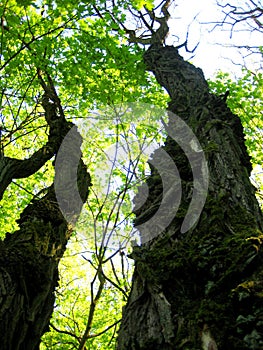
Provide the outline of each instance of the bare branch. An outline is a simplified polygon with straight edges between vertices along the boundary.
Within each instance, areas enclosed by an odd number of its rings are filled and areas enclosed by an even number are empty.
[[[254,1],[250,0],[250,1],[245,3],[247,7],[243,8],[240,4],[236,6],[228,3],[224,5],[220,4],[217,0],[217,5],[221,8],[224,15],[224,19],[220,22],[216,23],[216,26],[231,25],[231,36],[232,36],[234,29],[237,25],[241,23],[245,23],[251,30],[255,30],[261,32],[262,32],[263,28],[263,22],[259,20],[263,17],[263,8],[259,7]]]
[[[78,340],[78,341],[80,340],[79,337],[77,337],[75,333],[65,330],[58,329],[58,328],[51,323],[50,322],[50,327],[54,329],[55,331],[59,333],[68,335]]]
[[[99,336],[105,333],[112,328],[116,326],[121,322],[121,318],[120,320],[118,320],[109,326],[107,327],[102,331],[93,335],[91,335],[90,334],[89,339],[91,338],[94,338]]]

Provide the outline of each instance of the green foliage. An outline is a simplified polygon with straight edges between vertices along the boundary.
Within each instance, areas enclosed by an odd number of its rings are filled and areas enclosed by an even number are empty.
[[[253,164],[262,164],[263,160],[262,147],[262,135],[263,121],[262,112],[263,90],[263,78],[262,73],[255,73],[248,71],[244,71],[244,76],[235,82],[231,79],[229,74],[221,72],[217,76],[214,82],[210,81],[211,88],[218,94],[223,94],[227,91],[229,91],[229,96],[227,100],[228,105],[232,111],[240,117],[243,125],[246,137],[246,142],[250,156],[251,155]]]
[[[60,287],[57,291],[56,305],[51,322],[50,332],[46,333],[42,340],[41,349],[77,349],[90,315],[91,300],[98,290],[100,281],[96,279],[97,267],[98,262],[94,254],[90,250],[92,249],[90,241],[84,235],[80,241],[76,238],[72,239],[65,255],[62,260],[60,267]],[[90,334],[86,343],[86,349],[115,349],[115,340],[119,323],[122,313],[122,308],[126,301],[127,294],[121,290],[128,292],[132,271],[124,260],[124,254],[120,252],[114,258],[114,264],[109,260],[103,264],[103,272],[107,279],[100,297],[96,304],[96,308]]]
[[[26,179],[18,179],[13,181],[10,185],[5,192],[2,200],[0,206],[1,211],[0,212],[0,237],[2,240],[5,236],[6,232],[13,232],[18,229],[18,225],[16,222],[19,218],[21,212],[35,196],[38,196],[39,192],[44,188],[46,188],[52,184],[52,179],[54,171],[53,166],[49,161],[37,172],[31,176]],[[19,155],[18,151],[15,152]]]
[[[247,149],[250,156],[253,168],[252,181],[258,191],[258,198],[261,204],[263,197],[263,169],[262,171],[263,155],[262,149],[263,139],[262,133],[263,127],[263,117],[262,113],[263,95],[263,76],[261,72],[255,73],[250,71],[244,70],[244,75],[236,81],[233,81],[229,74],[221,72],[217,74],[215,81],[210,81],[210,87],[218,95],[223,95],[229,90],[229,94],[227,101],[228,105],[231,110],[240,117],[244,130]]]
[[[132,3],[135,8],[139,10],[141,10],[145,5],[150,11],[154,6],[154,4],[152,0],[133,0]]]
[[[42,89],[37,78],[37,69],[48,71],[55,83],[67,117],[71,119],[84,118],[89,114],[91,109],[128,101],[140,101],[158,104],[165,107],[167,99],[162,90],[154,80],[150,74],[145,73],[144,65],[142,59],[143,50],[136,46],[127,46],[127,38],[123,32],[111,30],[113,21],[105,7],[105,2],[95,3],[104,18],[94,17],[95,11],[91,3],[78,3],[78,7],[73,1],[48,1],[35,3],[31,1],[24,2],[9,0],[0,8],[0,15],[6,26],[2,28],[1,39],[0,83],[1,97],[1,145],[4,150],[4,155],[21,159],[28,157],[45,143],[47,139],[47,127],[41,102]],[[12,186],[8,190],[2,203],[1,222],[5,222],[5,217],[10,217],[7,226],[1,225],[3,232],[17,228],[14,220],[18,218],[19,212],[11,209],[18,207],[21,211],[43,184],[51,183],[52,173],[45,169],[28,180],[18,180],[17,184],[23,187],[19,193]],[[125,13],[121,9],[124,2],[120,2],[112,10],[115,17],[125,21]],[[18,201],[10,201],[14,193]]]
[[[145,178],[147,171],[145,165],[147,158],[145,154],[147,147],[152,146],[158,147],[161,143],[164,136],[160,127],[159,119],[162,109],[146,104],[132,104],[125,104],[94,111],[87,116],[87,120],[79,122],[79,128],[84,140],[82,147],[83,157],[91,174],[93,185],[87,203],[78,223],[76,239],[81,239],[79,246],[75,245],[74,250],[76,257],[68,250],[66,257],[64,257],[60,271],[61,275],[61,286],[58,291],[57,302],[52,321],[54,327],[43,339],[43,349],[58,348],[62,346],[66,349],[70,347],[73,341],[75,348],[82,337],[92,309],[90,301],[91,295],[95,295],[99,290],[101,281],[99,277],[100,267],[105,275],[105,284],[102,292],[97,301],[90,331],[86,343],[87,348],[113,349],[115,340],[117,323],[121,318],[121,309],[125,302],[129,292],[131,275],[133,270],[124,253],[130,250],[130,241],[133,229],[131,212],[133,208],[131,204],[137,184]],[[65,324],[68,333],[57,333],[57,329],[65,331]],[[82,250],[84,259],[76,252]],[[109,330],[99,336],[94,336],[105,330]],[[77,278],[77,282],[71,283],[74,279],[71,274]],[[74,322],[70,319],[74,316]]]
[[[159,118],[167,104],[167,96],[151,74],[146,72],[143,60],[144,50],[137,45],[129,44],[127,36],[120,24],[127,21],[127,9],[153,8],[153,0],[136,0],[115,2],[58,0],[35,1],[7,0],[0,9],[0,17],[4,22],[0,29],[0,64],[1,144],[5,156],[20,159],[28,158],[47,141],[48,127],[41,102],[43,91],[38,77],[47,72],[52,78],[67,119],[79,123],[84,140],[82,152],[92,178],[93,186],[88,201],[80,219],[74,238],[60,266],[60,284],[50,330],[43,338],[41,349],[77,349],[88,324],[90,328],[86,343],[86,349],[114,349],[114,342],[121,312],[129,291],[132,271],[124,252],[130,249],[129,241],[132,230],[131,204],[137,184],[147,176],[148,170],[145,164],[147,157],[142,150],[155,142],[155,148],[161,144],[164,136],[159,123]],[[232,82],[227,75],[221,74],[216,82],[210,85],[219,93],[225,92],[226,86],[230,91],[229,106],[241,116],[247,135],[247,144],[255,164],[262,164],[262,155],[258,146],[262,123],[260,107],[262,103],[262,76],[248,74],[238,83]],[[6,232],[14,232],[17,228],[16,220],[23,209],[34,196],[53,182],[54,168],[50,160],[35,174],[26,179],[15,180],[8,188],[1,203],[0,224],[2,238]],[[151,103],[161,109],[151,113]],[[164,260],[158,270],[167,267]],[[212,284],[206,287],[209,295]],[[96,298],[94,313],[91,308]],[[166,272],[175,267],[173,263]],[[131,105],[131,101],[141,103]]]

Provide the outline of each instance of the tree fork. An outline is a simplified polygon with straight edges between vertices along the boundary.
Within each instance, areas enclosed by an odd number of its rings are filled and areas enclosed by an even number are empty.
[[[151,46],[145,53],[144,57],[147,69],[153,72],[157,80],[168,92],[171,98],[168,109],[186,122],[196,135],[205,153],[209,171],[209,187],[206,202],[197,224],[184,234],[179,231],[191,200],[193,183],[193,175],[183,151],[169,135],[163,148],[173,159],[181,175],[183,197],[177,214],[172,222],[162,234],[139,247],[134,247],[131,257],[136,261],[131,293],[124,311],[118,339],[118,350],[139,350],[148,349],[161,350],[184,349],[198,350],[235,349],[262,349],[263,343],[262,323],[263,317],[262,295],[263,291],[262,215],[255,197],[255,188],[250,184],[249,176],[252,169],[245,145],[243,130],[240,119],[229,110],[224,98],[211,94],[207,83],[201,70],[184,61],[174,46],[164,46],[159,43]],[[154,201],[154,191],[161,186],[161,180],[154,168],[148,182],[151,200],[147,201],[142,208],[136,211],[135,226],[142,223],[137,221],[151,206]],[[170,114],[168,128],[172,128],[174,123],[173,114]],[[157,150],[152,158],[158,158]]]

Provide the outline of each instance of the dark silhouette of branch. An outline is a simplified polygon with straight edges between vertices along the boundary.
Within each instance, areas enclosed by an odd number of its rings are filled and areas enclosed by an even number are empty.
[[[145,5],[144,12],[140,11],[136,13],[129,8],[129,11],[133,17],[137,19],[140,23],[142,28],[146,28],[141,35],[137,35],[138,29],[133,29],[127,28],[127,26],[120,21],[119,21],[107,8],[105,12],[110,15],[113,22],[116,27],[117,28],[111,29],[117,31],[124,30],[127,35],[128,35],[130,43],[136,43],[144,45],[148,45],[159,44],[163,45],[167,36],[169,32],[168,21],[170,19],[170,15],[168,9],[172,1],[170,0],[165,0],[160,3],[155,9],[149,10]],[[97,6],[93,5],[93,7],[97,15],[102,19],[104,19],[104,14]],[[162,16],[158,17],[155,12],[161,7]],[[157,24],[159,28],[155,28]]]
[[[263,8],[258,5],[255,1],[251,0],[245,3],[245,8],[240,4],[234,5],[230,3],[223,4],[217,1],[217,5],[222,9],[222,13],[224,14],[224,19],[220,22],[216,23],[216,26],[231,25],[231,36],[234,30],[237,25],[241,23],[245,23],[248,28],[248,30],[255,31],[263,32]]]
[[[79,343],[80,339],[75,333],[65,330],[58,329],[58,328],[51,323],[50,322],[50,327],[54,329],[55,331],[59,333],[68,335],[76,339],[76,341],[77,339]]]

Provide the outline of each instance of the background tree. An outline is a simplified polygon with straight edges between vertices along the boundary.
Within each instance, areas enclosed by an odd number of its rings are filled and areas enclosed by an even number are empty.
[[[94,183],[85,208],[79,220],[77,231],[76,242],[66,255],[62,262],[61,273],[61,285],[57,298],[57,303],[51,323],[53,332],[44,337],[43,344],[47,349],[54,348],[83,348],[84,344],[87,348],[98,347],[107,349],[114,348],[117,327],[120,321],[122,308],[128,296],[132,271],[131,265],[126,256],[131,238],[135,240],[133,233],[131,213],[131,199],[139,180],[145,177],[146,148],[156,143],[162,138],[157,127],[159,123],[152,118],[143,120],[142,114],[149,105],[140,104],[121,105],[121,110],[126,112],[114,117],[115,112],[109,114],[109,108],[100,113],[102,120],[98,119],[83,144],[84,160],[88,162],[95,151],[95,164],[88,165]],[[112,125],[105,127],[106,111]],[[136,118],[136,128],[132,121]],[[94,136],[101,135],[99,140]],[[111,122],[118,119],[117,124]]]
[[[18,221],[19,229],[12,234],[8,233],[1,243],[1,310],[0,317],[1,321],[0,332],[2,336],[2,348],[7,349],[35,349],[39,345],[41,336],[48,326],[54,303],[54,290],[58,281],[58,263],[63,254],[68,240],[72,231],[60,211],[56,198],[53,184],[34,196],[32,202],[23,210]],[[62,106],[52,79],[47,70],[43,71],[45,67],[29,61],[26,65],[26,69],[30,73],[27,80],[18,75],[13,84],[9,86],[8,79],[2,81],[2,104],[1,151],[1,199],[9,184],[15,179],[26,178],[36,173],[49,160],[57,153],[63,139],[72,126],[65,118]],[[16,63],[15,58],[25,49],[31,50],[30,45],[35,39],[27,43],[26,32],[22,38],[16,31],[13,40],[21,40],[21,45],[14,54],[9,48],[15,45],[11,38],[12,30],[6,26],[2,28],[2,47],[1,56],[3,62],[1,68],[3,76],[13,79],[19,68],[15,64],[22,64],[27,57],[23,54]],[[79,189],[82,200],[86,201],[90,179],[83,162],[79,162],[77,180],[80,184]],[[34,142],[34,134],[37,129],[44,126],[48,130],[41,145],[30,148],[30,143]],[[80,153],[81,136],[76,131],[72,146],[72,158]],[[9,22],[11,26],[17,23],[17,18],[13,14]],[[19,150],[20,145],[29,142],[25,152]],[[37,144],[44,133],[40,132],[37,136]],[[7,18],[9,9],[8,5],[4,10]],[[42,99],[40,103],[39,93],[42,89]],[[32,53],[32,61],[36,60],[36,55]],[[24,143],[20,143],[21,139],[25,134]],[[80,207],[74,214],[79,216]],[[3,34],[5,30],[9,33],[5,37]],[[42,112],[37,111],[42,104]],[[12,149],[9,144],[15,145]]]

